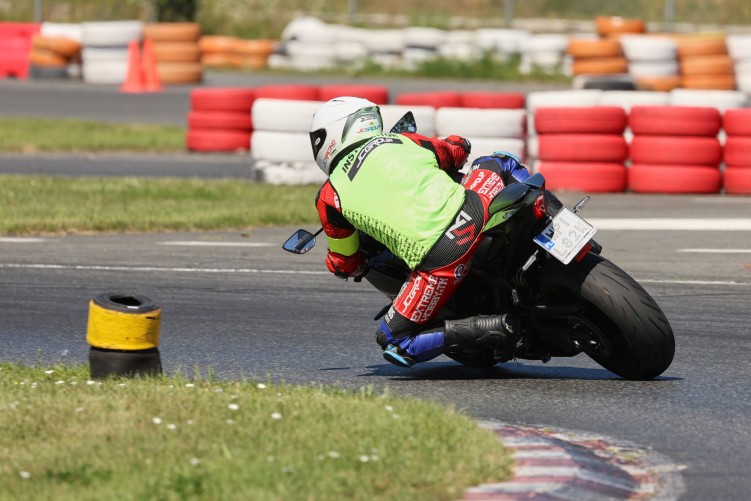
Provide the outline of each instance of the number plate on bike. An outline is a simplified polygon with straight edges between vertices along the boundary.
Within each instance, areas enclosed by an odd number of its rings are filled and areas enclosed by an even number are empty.
[[[543,248],[554,257],[565,264],[569,263],[592,237],[598,230],[568,209],[564,208],[553,218],[551,223],[538,235],[534,238],[534,242]]]

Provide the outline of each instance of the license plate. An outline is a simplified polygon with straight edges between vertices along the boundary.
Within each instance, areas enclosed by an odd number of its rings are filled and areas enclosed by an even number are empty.
[[[534,238],[534,242],[543,248],[554,257],[565,264],[570,262],[593,236],[597,230],[590,224],[568,209],[564,208],[553,218],[551,223],[539,234]]]

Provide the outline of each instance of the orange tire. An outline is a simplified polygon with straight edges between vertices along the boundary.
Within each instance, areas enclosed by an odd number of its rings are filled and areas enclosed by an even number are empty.
[[[153,44],[154,54],[155,58],[158,63],[165,63],[198,62],[201,58],[201,53],[197,44],[193,42],[158,42]]]
[[[144,25],[143,37],[156,42],[194,42],[199,39],[201,32],[200,26],[196,23],[153,23]]]
[[[725,34],[711,34],[709,35],[699,35],[680,37],[676,37],[677,47],[677,53],[679,57],[711,56],[712,55],[727,55],[727,50]]]
[[[653,77],[640,77],[635,79],[635,83],[640,90],[664,92],[668,92],[676,88],[682,87],[682,77],[675,75],[675,76]]]
[[[269,55],[254,55],[232,54],[229,57],[232,66],[236,68],[257,69],[265,68],[268,63]]]
[[[267,57],[273,52],[276,46],[275,42],[271,40],[260,39],[258,40],[249,40],[239,39],[234,42],[233,52],[246,56],[256,56],[261,55]]]
[[[29,56],[29,60],[30,64],[37,67],[53,68],[66,67],[69,63],[69,58],[63,56],[58,53],[37,48],[33,48]]]
[[[203,54],[224,53],[232,52],[238,39],[234,37],[222,36],[202,36],[198,42],[200,50]]]
[[[158,63],[156,67],[159,79],[162,84],[180,84],[200,82],[203,76],[203,71],[201,63]]]
[[[223,67],[232,66],[234,60],[232,55],[228,53],[204,53],[201,58],[201,62],[204,66],[219,67]]]
[[[595,19],[596,30],[600,36],[609,37],[627,33],[646,33],[646,26],[644,21],[639,19],[631,19],[618,17],[598,16]]]
[[[689,89],[718,90],[736,90],[736,83],[734,73],[719,75],[704,75],[682,76],[682,87]]]
[[[576,58],[605,58],[622,56],[622,48],[620,42],[616,39],[584,39],[570,38],[567,47],[567,53]]]
[[[574,75],[578,75],[591,74],[595,75],[620,74],[628,72],[628,61],[623,57],[605,57],[601,58],[575,58],[572,65],[572,70]]]
[[[81,44],[77,41],[66,38],[35,35],[33,41],[33,48],[53,52],[62,56],[69,58],[79,54],[81,50]]]
[[[697,56],[685,57],[680,60],[680,70],[683,76],[709,75],[725,75],[734,73],[734,65],[732,59],[727,55],[710,55],[706,56]]]

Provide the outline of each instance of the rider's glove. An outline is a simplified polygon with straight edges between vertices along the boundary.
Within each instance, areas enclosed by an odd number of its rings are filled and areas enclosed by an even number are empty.
[[[365,275],[367,271],[366,258],[363,252],[359,251],[350,256],[345,256],[341,254],[329,251],[325,261],[328,268],[335,276],[344,279],[351,277],[358,279]]]
[[[452,146],[452,153],[456,170],[460,169],[463,167],[467,160],[471,151],[471,144],[469,140],[463,137],[456,135],[451,135],[446,138],[445,141]]]

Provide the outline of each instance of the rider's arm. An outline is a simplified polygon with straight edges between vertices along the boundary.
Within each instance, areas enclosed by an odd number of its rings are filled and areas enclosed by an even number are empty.
[[[359,251],[359,236],[357,230],[342,214],[338,196],[331,183],[327,181],[320,190],[316,198],[316,207],[325,233],[328,241],[328,250],[325,262],[329,270],[340,278],[355,277],[361,276],[365,271],[365,255]]]
[[[404,136],[410,139],[417,144],[433,152],[436,158],[439,168],[450,173],[455,172],[462,168],[467,161],[471,148],[470,142],[465,138],[455,135],[450,136],[445,139],[430,138],[416,133],[403,133]]]

